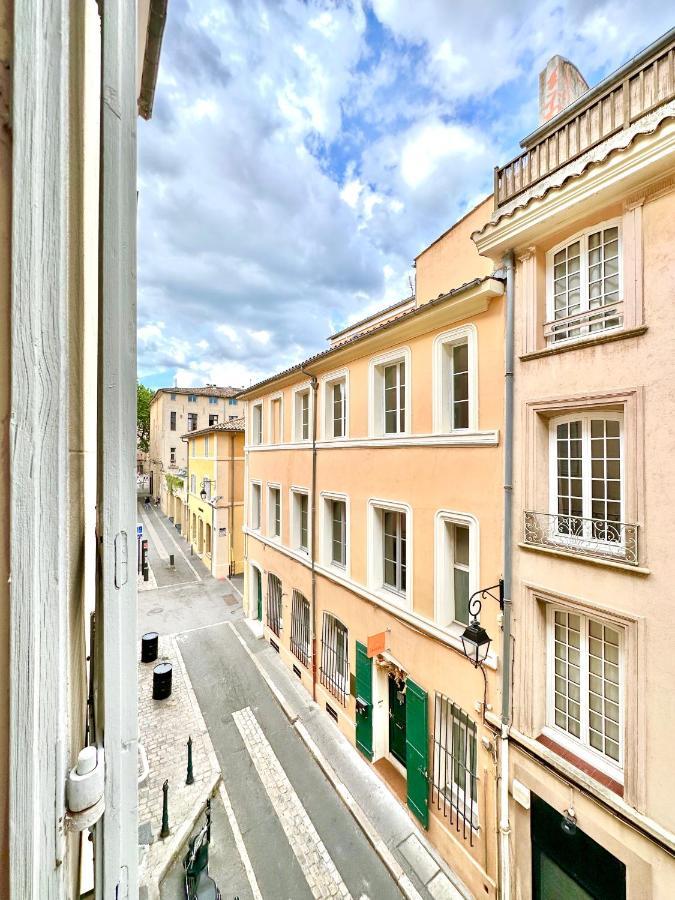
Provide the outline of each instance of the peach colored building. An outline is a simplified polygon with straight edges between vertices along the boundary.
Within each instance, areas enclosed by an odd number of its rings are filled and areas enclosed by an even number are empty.
[[[238,401],[236,388],[208,385],[198,388],[159,388],[151,400],[150,415],[149,463],[151,476],[151,492],[154,497],[159,497],[162,510],[168,516],[177,515],[171,500],[171,493],[167,486],[166,475],[175,476],[185,472],[187,465],[187,447],[183,437],[185,433],[204,429],[238,419],[241,415],[242,404]]]
[[[469,620],[468,597],[479,588],[498,585],[502,569],[502,459],[504,288],[490,261],[480,257],[469,237],[490,215],[489,198],[417,257],[417,295],[334,336],[327,350],[239,394],[246,403],[246,492],[245,607],[249,618],[261,620],[261,631],[339,729],[354,743],[422,827],[475,896],[496,897],[497,872],[496,737],[484,715],[498,703],[499,605],[486,598],[480,621],[495,640],[482,675],[463,655],[461,637]]]
[[[495,211],[473,236],[478,250],[497,265],[515,263],[515,439],[514,448],[512,638],[514,665],[506,833],[510,833],[512,870],[503,890],[523,899],[548,897],[671,898],[675,892],[675,781],[672,770],[672,742],[675,736],[673,559],[671,519],[675,496],[675,341],[673,329],[673,285],[675,277],[675,29],[525,138],[522,155],[495,172]]]

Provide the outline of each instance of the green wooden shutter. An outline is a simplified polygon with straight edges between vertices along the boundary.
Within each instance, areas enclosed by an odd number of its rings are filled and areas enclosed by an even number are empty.
[[[373,730],[372,717],[372,659],[367,656],[367,647],[356,641],[356,696],[367,704],[364,710],[356,712],[356,746],[370,761],[373,757],[373,745],[372,734]]]
[[[428,804],[428,750],[427,693],[408,677],[406,684],[406,739],[407,761],[407,803],[409,807],[425,828],[428,828],[429,819]]]

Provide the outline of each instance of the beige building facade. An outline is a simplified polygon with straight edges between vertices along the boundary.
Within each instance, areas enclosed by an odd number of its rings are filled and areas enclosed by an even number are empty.
[[[480,258],[469,236],[490,214],[488,199],[417,257],[417,296],[335,335],[327,351],[240,394],[246,402],[246,493],[245,608],[289,668],[399,798],[475,896],[495,897],[497,884],[496,734],[484,717],[498,702],[500,608],[497,601],[485,597],[480,621],[495,640],[482,675],[464,656],[461,637],[469,621],[469,597],[480,588],[493,587],[496,598],[502,567],[503,280],[492,276],[493,262]]]
[[[173,515],[169,511],[170,502],[166,476],[182,475],[187,469],[187,448],[185,434],[237,420],[242,414],[242,405],[236,396],[238,389],[212,385],[196,388],[159,388],[152,399],[150,410],[149,466],[151,477],[150,492],[154,498],[159,498],[162,511],[167,515]]]
[[[674,467],[675,367],[672,308],[675,267],[675,31],[670,33],[543,125],[523,142],[524,153],[495,173],[495,210],[473,237],[479,250],[497,264],[515,254],[515,404],[512,629],[514,673],[509,755],[509,807],[513,895],[524,899],[546,897],[670,898],[675,886],[675,786],[671,766],[675,705],[673,697],[675,623],[669,521],[675,497]]]

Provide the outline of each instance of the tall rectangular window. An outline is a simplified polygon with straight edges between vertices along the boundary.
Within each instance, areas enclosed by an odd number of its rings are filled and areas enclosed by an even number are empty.
[[[192,494],[196,494],[196,477],[193,473],[190,477],[190,490]]]
[[[292,545],[295,548],[307,553],[309,550],[309,500],[308,495],[305,491],[299,490],[292,490],[291,495],[291,523]]]
[[[259,529],[261,525],[261,488],[260,484],[252,483],[250,487],[251,491],[251,516],[250,520],[251,528],[255,530]]]
[[[310,440],[311,435],[310,412],[311,401],[310,398],[310,389],[304,389],[294,392],[294,440],[298,442]]]
[[[177,416],[176,411],[171,411],[170,414],[170,430],[175,432],[176,428],[176,418]]]
[[[383,370],[384,384],[384,434],[397,434],[404,433],[406,429],[405,416],[405,362],[401,361],[393,364],[384,366]]]
[[[346,505],[345,501],[334,499],[330,501],[331,511],[331,563],[342,567],[346,567],[346,552],[347,548],[346,543],[347,539],[346,532]]]
[[[171,446],[170,451],[170,463],[171,465],[175,465],[176,461],[176,448]]]
[[[308,667],[310,658],[310,641],[311,637],[310,620],[310,605],[308,600],[298,591],[294,589],[292,597],[292,612],[290,645],[292,653],[297,657],[304,666]]]
[[[210,443],[208,435],[205,435],[203,441],[203,453],[204,457],[208,457],[209,455]]]
[[[271,400],[271,429],[272,435],[271,439],[273,443],[280,443],[283,439],[282,401],[281,397],[278,397]]]
[[[300,502],[300,548],[307,551],[309,547],[308,528],[308,496],[305,494],[301,494],[299,498]]]
[[[469,376],[468,343],[463,342],[452,346],[452,365],[450,375],[450,397],[452,429],[458,429],[469,428]]]
[[[268,524],[270,537],[280,538],[281,534],[281,492],[279,487],[269,487],[268,490],[269,523]]]
[[[469,621],[469,527],[457,524],[448,525],[452,532],[450,539],[452,546],[452,562],[451,560],[455,620],[468,625]]]
[[[336,617],[324,611],[323,618],[321,658],[320,679],[322,684],[345,706],[349,690],[348,630]]]
[[[622,765],[623,758],[622,657],[622,631],[608,623],[567,610],[551,608],[548,612],[549,724],[618,766]]]
[[[465,711],[443,694],[436,692],[434,709],[432,798],[437,806],[463,836],[473,844],[473,829],[478,828],[477,783],[477,731],[476,724]]]
[[[384,509],[383,516],[383,582],[386,587],[400,593],[406,593],[406,513]]]
[[[262,403],[258,403],[252,406],[251,439],[252,444],[259,445],[263,443],[263,408]]]
[[[188,413],[188,431],[193,431],[197,430],[198,417],[196,413]]]
[[[342,380],[332,385],[332,436],[337,439],[345,436],[345,384]]]
[[[272,573],[268,573],[267,617],[267,624],[271,631],[279,637],[282,626],[282,584],[280,579]]]

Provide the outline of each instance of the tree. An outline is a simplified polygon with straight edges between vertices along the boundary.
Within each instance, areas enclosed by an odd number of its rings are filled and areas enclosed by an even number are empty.
[[[154,393],[151,389],[138,382],[137,385],[137,448],[143,452],[147,452],[149,448],[150,426],[150,406]]]

